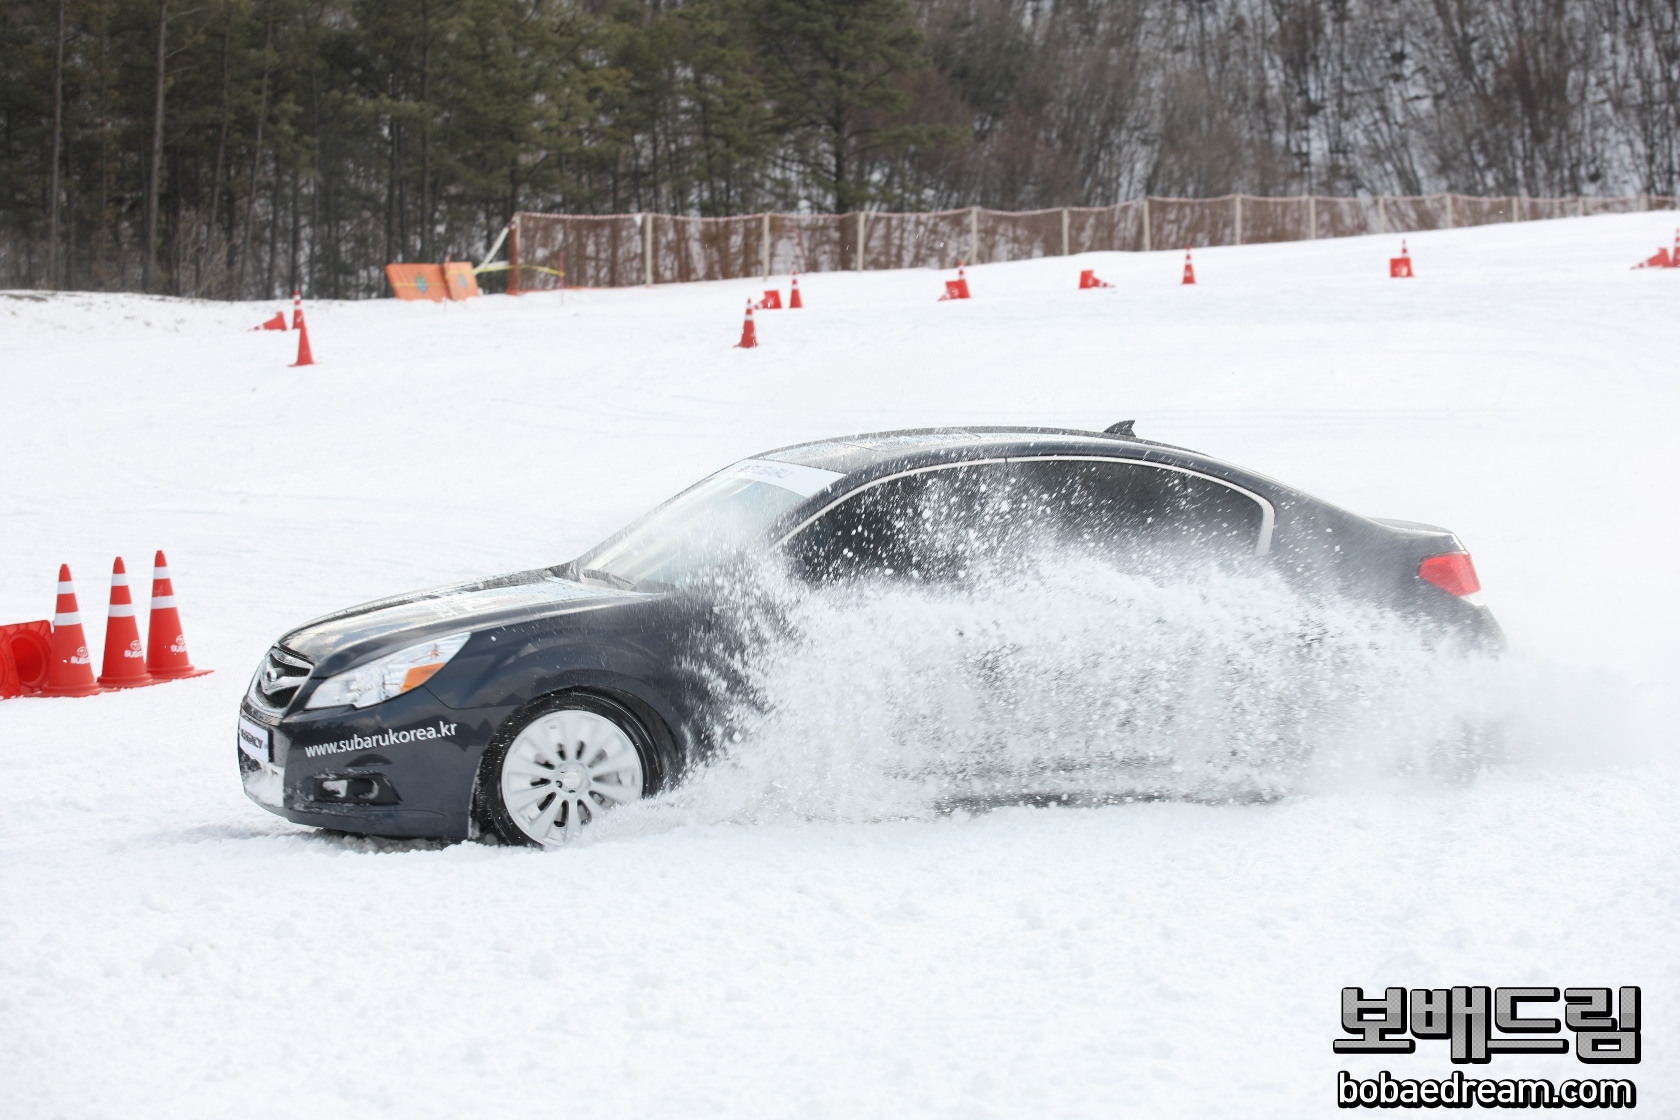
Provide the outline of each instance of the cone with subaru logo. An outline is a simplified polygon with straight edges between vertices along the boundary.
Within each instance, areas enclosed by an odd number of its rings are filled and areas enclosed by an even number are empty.
[[[91,660],[68,565],[61,565],[58,580],[57,604],[53,623],[51,656],[47,681],[42,695],[75,697],[95,695],[103,691],[94,677]]]
[[[170,572],[165,554],[159,549],[155,556],[147,645],[146,671],[153,677],[163,679],[179,679],[207,674],[212,671],[195,669],[190,660],[178,610]]]
[[[147,671],[124,561],[119,556],[114,560],[102,672],[97,682],[105,689],[135,688],[159,683]]]

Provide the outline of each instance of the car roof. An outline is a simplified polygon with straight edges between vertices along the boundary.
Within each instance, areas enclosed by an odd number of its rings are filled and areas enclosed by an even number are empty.
[[[1147,457],[1151,449],[1167,449],[1201,461],[1208,458],[1193,451],[1145,439],[1071,429],[1035,427],[990,426],[986,427],[938,427],[859,434],[787,446],[760,454],[757,458],[818,468],[849,475],[887,464],[919,459],[982,458],[994,455],[1051,454],[1095,454],[1118,457]]]

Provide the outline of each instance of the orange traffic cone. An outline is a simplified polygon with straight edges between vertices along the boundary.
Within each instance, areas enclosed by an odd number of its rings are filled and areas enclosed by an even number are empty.
[[[1414,275],[1405,240],[1403,238],[1401,256],[1390,259],[1390,278],[1412,278]]]
[[[287,329],[286,319],[283,311],[277,311],[274,317],[265,321],[257,327],[252,328],[253,331],[261,330],[266,331],[283,331]]]
[[[753,316],[753,306],[752,301],[748,299],[746,308],[745,317],[741,339],[736,348],[756,348],[758,344]]]
[[[789,309],[802,309],[803,305],[798,285],[797,272],[792,273],[790,301],[788,305]],[[1680,239],[1680,234],[1677,234],[1677,239]]]
[[[756,304],[756,310],[783,309],[779,294],[779,290],[769,289],[764,292],[763,299]]]
[[[1662,268],[1674,267],[1667,248],[1659,248],[1655,255],[1631,267],[1631,269]]]
[[[1186,247],[1186,258],[1183,271],[1182,282],[1183,285],[1194,285],[1196,280],[1191,257],[1191,247]]]
[[[1096,277],[1093,269],[1081,270],[1079,286],[1080,290],[1104,288],[1111,288],[1112,285]]]
[[[1636,269],[1641,268],[1680,268],[1680,229],[1677,229],[1672,253],[1666,248],[1659,248],[1656,253],[1645,261],[1632,267]]]
[[[294,292],[295,304],[293,326],[299,333],[299,341],[296,361],[292,364],[293,368],[312,365],[313,359],[306,325],[301,305],[301,296]]]
[[[196,670],[190,662],[165,554],[160,550],[155,554],[152,594],[150,604],[146,667],[152,678],[175,679],[204,675],[212,670]]]
[[[100,693],[102,689],[94,678],[91,661],[68,566],[61,565],[58,583],[57,605],[53,622],[50,665],[43,696],[87,696]]]
[[[102,671],[97,683],[107,689],[142,687],[157,683],[146,670],[144,652],[138,630],[125,565],[119,556],[114,563]]]
[[[969,289],[966,280],[963,262],[959,261],[958,277],[955,281],[949,280],[945,281],[945,294],[941,296],[939,301],[966,299],[971,298]]]

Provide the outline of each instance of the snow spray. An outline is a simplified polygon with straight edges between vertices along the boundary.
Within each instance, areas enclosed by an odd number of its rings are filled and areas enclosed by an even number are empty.
[[[683,823],[923,819],[1010,804],[1083,806],[1163,800],[1250,805],[1352,784],[1399,781],[1460,785],[1486,768],[1510,766],[1569,732],[1545,701],[1559,690],[1523,659],[1471,651],[1388,610],[1304,594],[1270,573],[1221,571],[1145,576],[1064,557],[1028,572],[996,573],[949,585],[853,582],[814,590],[770,572],[759,575],[727,616],[738,652],[704,667],[717,689],[732,698],[716,754],[665,796],[614,814],[601,835]]]

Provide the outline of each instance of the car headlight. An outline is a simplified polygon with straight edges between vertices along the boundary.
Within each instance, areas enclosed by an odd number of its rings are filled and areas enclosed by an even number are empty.
[[[447,663],[467,642],[472,633],[463,632],[412,646],[326,679],[315,690],[304,707],[310,709],[349,705],[359,708],[365,708],[402,694],[424,683]]]

